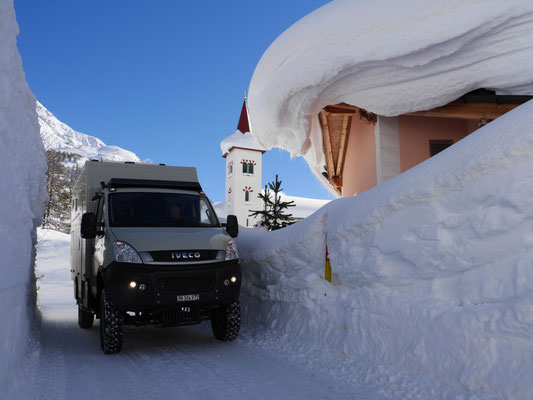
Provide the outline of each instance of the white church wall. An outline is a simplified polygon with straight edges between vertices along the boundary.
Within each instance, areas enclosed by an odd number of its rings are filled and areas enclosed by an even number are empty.
[[[237,148],[233,148],[226,156],[226,197],[227,213],[236,215],[240,225],[252,227],[260,218],[249,217],[250,210],[259,210],[262,206],[262,202],[257,196],[261,189],[262,185],[262,152]],[[254,169],[253,174],[243,173],[243,162],[254,164]],[[249,201],[245,201],[245,194],[248,189],[249,195]],[[233,171],[229,174],[229,166],[231,163],[233,167]]]

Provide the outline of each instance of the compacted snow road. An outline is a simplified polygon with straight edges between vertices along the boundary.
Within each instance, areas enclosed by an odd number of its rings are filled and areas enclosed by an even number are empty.
[[[354,385],[336,381],[314,369],[308,369],[290,363],[285,356],[256,345],[244,325],[242,331],[243,335],[234,342],[225,343],[215,340],[208,322],[193,326],[172,328],[138,327],[126,326],[124,346],[121,354],[103,355],[99,343],[99,321],[95,320],[93,328],[88,330],[80,329],[77,323],[77,309],[73,299],[69,268],[69,235],[40,229],[36,271],[38,276],[43,275],[39,282],[38,302],[41,313],[41,333],[35,335],[35,349],[15,377],[6,394],[6,399],[76,399],[268,399],[343,399],[354,398]]]
[[[99,342],[99,320],[88,330],[79,328],[77,322],[77,309],[73,298],[69,267],[69,236],[55,231],[39,230],[36,267],[40,316],[32,337],[33,345],[27,358],[15,372],[7,391],[0,387],[0,399],[16,400],[161,399],[366,399],[378,400],[415,399],[493,400],[501,398],[492,394],[458,391],[427,376],[408,375],[391,367],[345,356],[340,352],[335,354],[314,344],[307,332],[296,332],[290,337],[247,324],[245,314],[240,336],[235,342],[224,343],[215,340],[208,322],[193,326],[172,328],[138,327],[126,327],[124,345],[121,354],[105,355],[101,352]],[[244,304],[249,299],[242,297]]]
[[[353,398],[353,387],[349,385],[342,387],[309,371],[300,370],[283,360],[238,340],[231,343],[221,343],[213,339],[209,323],[188,327],[159,329],[152,327],[127,327],[123,352],[116,355],[104,355],[99,348],[99,332],[98,321],[90,331],[78,328],[74,306],[43,310],[41,345],[40,353],[23,374],[19,375],[7,398],[22,399],[225,399],[295,399]]]

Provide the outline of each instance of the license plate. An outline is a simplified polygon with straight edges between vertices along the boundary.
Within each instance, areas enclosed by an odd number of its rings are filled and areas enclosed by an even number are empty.
[[[200,297],[199,294],[193,294],[191,295],[178,295],[177,297],[177,301],[180,302],[194,301],[198,301]]]

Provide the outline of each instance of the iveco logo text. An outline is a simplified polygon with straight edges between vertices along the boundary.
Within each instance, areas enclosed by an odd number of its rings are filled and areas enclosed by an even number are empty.
[[[174,259],[191,259],[195,258],[197,259],[201,257],[200,253],[198,252],[172,252],[171,254],[171,258]]]

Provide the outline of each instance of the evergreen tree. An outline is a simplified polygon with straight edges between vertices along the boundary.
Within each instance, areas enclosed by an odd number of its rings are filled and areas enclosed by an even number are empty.
[[[49,199],[45,207],[42,226],[63,232],[68,233],[70,229],[70,210],[71,188],[72,186],[70,169],[65,167],[63,163],[68,160],[69,154],[54,150],[46,150],[46,157],[48,168],[46,174],[46,185]]]
[[[275,181],[268,183],[268,188],[265,184],[265,189],[263,193],[259,193],[258,197],[262,199],[264,205],[263,210],[250,210],[251,212],[250,217],[254,217],[261,216],[262,221],[262,225],[266,227],[269,231],[276,230],[293,224],[295,221],[291,214],[285,214],[285,211],[290,207],[295,207],[294,201],[282,201],[280,194],[283,189],[281,189],[281,185],[282,181],[278,180],[278,175],[276,175]]]

